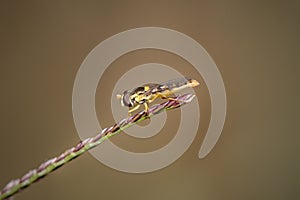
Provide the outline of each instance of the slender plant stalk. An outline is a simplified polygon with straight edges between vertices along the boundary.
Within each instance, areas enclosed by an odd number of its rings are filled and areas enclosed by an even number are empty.
[[[112,136],[133,125],[146,119],[163,111],[177,108],[192,101],[195,95],[189,94],[185,94],[160,104],[152,106],[148,111],[149,112],[142,111],[138,113],[133,116],[126,118],[117,123],[113,126],[106,128],[95,136],[86,139],[77,144],[76,146],[69,149],[57,157],[55,157],[41,164],[38,168],[31,170],[27,173],[21,178],[14,180],[10,181],[0,192],[0,200],[5,199],[12,196],[19,191],[24,188],[29,186],[36,181],[44,177],[52,172],[56,169],[60,167],[89,150],[95,147]]]

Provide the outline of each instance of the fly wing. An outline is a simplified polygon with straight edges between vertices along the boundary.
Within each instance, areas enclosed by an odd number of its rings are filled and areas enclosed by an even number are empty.
[[[165,89],[167,89],[171,91],[177,88],[179,88],[185,85],[187,85],[188,81],[192,79],[186,77],[182,77],[182,78],[173,79],[166,82],[161,83],[160,85],[165,86]]]

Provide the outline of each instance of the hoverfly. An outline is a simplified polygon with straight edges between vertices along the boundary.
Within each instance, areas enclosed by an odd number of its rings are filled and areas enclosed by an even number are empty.
[[[169,81],[158,84],[154,83],[145,84],[139,87],[129,90],[124,91],[122,95],[118,94],[117,97],[121,101],[121,105],[124,107],[129,107],[128,115],[130,116],[132,112],[136,110],[143,104],[145,108],[145,111],[148,112],[148,104],[152,102],[159,97],[164,99],[175,100],[170,96],[176,92],[182,90],[182,89],[194,87],[199,85],[199,82],[197,80],[189,78],[180,78],[176,79],[170,80]]]

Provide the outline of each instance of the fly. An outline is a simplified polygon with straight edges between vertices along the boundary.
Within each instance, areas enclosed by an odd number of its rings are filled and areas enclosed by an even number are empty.
[[[118,94],[116,97],[120,99],[122,107],[127,107],[129,108],[128,115],[129,115],[140,107],[140,105],[144,105],[145,111],[148,112],[149,104],[150,103],[154,101],[155,99],[160,98],[172,100],[175,100],[169,96],[173,95],[175,91],[176,92],[186,88],[190,88],[195,87],[199,85],[199,83],[197,80],[189,78],[180,78],[176,79],[170,80],[169,81],[158,84],[154,83],[145,84],[136,88],[129,90],[124,91],[122,95]]]

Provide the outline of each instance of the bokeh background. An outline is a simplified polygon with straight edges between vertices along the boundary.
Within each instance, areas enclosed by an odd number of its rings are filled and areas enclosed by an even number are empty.
[[[133,28],[149,26],[165,27],[179,31],[195,39],[206,49],[218,66],[223,78],[227,92],[228,108],[227,117],[222,135],[212,152],[204,160],[199,160],[197,155],[209,122],[210,110],[209,95],[205,86],[195,89],[201,105],[201,122],[197,136],[192,145],[182,157],[171,165],[161,170],[145,174],[128,174],[106,167],[87,153],[16,195],[16,199],[192,199],[216,200],[221,199],[300,199],[299,127],[299,52],[299,12],[300,4],[296,1],[136,1],[50,1],[46,2],[34,1],[0,1],[0,8],[0,126],[1,130],[0,135],[0,187],[4,186],[10,179],[19,177],[42,162],[58,154],[77,143],[79,139],[72,117],[72,88],[77,71],[87,54],[102,41],[115,34]],[[102,95],[104,90],[111,91],[116,80],[127,70],[139,64],[150,62],[156,62],[169,65],[186,75],[191,75],[202,82],[201,76],[194,73],[192,66],[177,56],[166,52],[155,50],[140,50],[121,57],[110,66],[99,85],[100,89],[96,96],[98,115],[101,125],[106,126],[114,123],[108,106],[103,106],[110,101],[110,93]],[[173,137],[172,133],[177,126],[167,121],[165,132],[146,140],[132,138],[128,136],[119,135],[112,139],[117,144],[132,151],[140,152],[153,150],[164,145]],[[180,111],[170,111],[172,115],[176,117]]]

